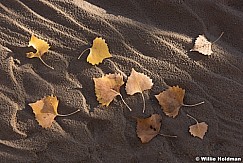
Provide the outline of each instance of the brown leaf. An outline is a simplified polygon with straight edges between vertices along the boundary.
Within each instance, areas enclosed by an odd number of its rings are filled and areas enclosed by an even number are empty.
[[[212,43],[208,41],[204,35],[199,35],[196,40],[194,44],[194,47],[189,51],[196,51],[204,55],[211,55],[213,53],[212,48]]]
[[[123,76],[120,74],[108,74],[104,76],[103,76],[100,78],[93,78],[95,85],[95,91],[97,98],[98,101],[103,105],[104,105],[108,106],[113,99],[118,95],[120,95],[120,87],[124,84],[123,80]]]
[[[141,140],[142,143],[147,143],[156,136],[157,136],[160,131],[161,123],[161,121],[162,117],[158,114],[152,114],[151,117],[143,119],[141,118],[137,118],[137,135]]]
[[[207,131],[208,127],[208,125],[204,122],[199,122],[201,123],[197,123],[193,125],[192,124],[189,128],[189,132],[195,137],[198,137],[202,139],[203,139],[204,136]]]
[[[178,115],[180,107],[183,105],[183,99],[185,94],[185,90],[184,90],[178,86],[172,86],[174,87],[170,87],[165,91],[161,92],[159,95],[155,95],[155,96],[159,102],[159,104],[163,107],[163,111],[167,116],[175,118]]]
[[[51,127],[52,122],[53,122],[55,117],[59,114],[57,112],[58,102],[60,101],[58,101],[56,96],[50,95],[52,96],[49,96],[45,97],[40,100],[36,101],[35,103],[31,103],[29,104],[32,108],[35,115],[36,119],[43,128],[47,128]]]

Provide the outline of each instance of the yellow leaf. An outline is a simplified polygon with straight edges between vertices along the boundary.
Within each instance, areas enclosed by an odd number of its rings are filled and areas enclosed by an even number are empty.
[[[112,56],[109,51],[108,45],[104,42],[106,41],[100,37],[101,38],[96,37],[93,41],[93,43],[92,47],[87,49],[82,52],[78,58],[79,60],[80,58],[85,51],[90,50],[90,52],[87,58],[87,62],[91,63],[93,65],[97,65],[102,62],[105,58],[109,58],[112,57]]]
[[[144,118],[146,119],[137,118],[137,135],[141,140],[142,143],[147,143],[151,140],[156,136],[159,134],[161,125],[161,121],[162,117],[161,116],[157,114],[154,114],[150,116],[152,117]]]
[[[36,119],[43,128],[49,128],[54,120],[54,118],[58,115],[57,111],[58,103],[60,101],[58,101],[56,96],[50,95],[52,96],[49,96],[45,97],[40,100],[36,101],[35,103],[31,103],[29,104],[32,108],[35,115]]]
[[[124,84],[123,80],[123,76],[120,74],[108,74],[104,76],[103,76],[100,78],[93,78],[95,85],[95,91],[97,98],[98,101],[103,105],[104,105],[108,106],[113,99],[118,95],[120,95],[120,87]]]
[[[126,85],[126,90],[127,94],[132,95],[136,93],[141,93],[143,100],[144,105],[143,109],[143,113],[145,110],[145,100],[142,92],[146,90],[151,89],[153,85],[152,80],[153,79],[151,79],[146,75],[142,73],[136,72],[132,67],[132,71],[131,74],[128,78]]]
[[[74,114],[80,111],[80,109],[77,110],[71,113],[65,115],[59,114],[58,114],[57,110],[59,101],[58,101],[56,96],[50,95],[52,96],[49,96],[45,97],[40,100],[39,100],[34,103],[29,103],[29,107],[30,105],[32,109],[39,124],[40,125],[44,128],[49,128],[53,122],[55,117],[58,116],[69,116]]]
[[[50,48],[49,44],[45,41],[38,38],[33,35],[32,35],[28,45],[29,47],[32,46],[35,50],[36,48],[36,52],[34,53],[35,52],[30,52],[26,53],[26,55],[28,58],[32,58],[36,57],[39,58],[44,65],[52,69],[54,69],[54,68],[48,65],[43,61],[41,57],[47,52],[48,52],[49,48]]]

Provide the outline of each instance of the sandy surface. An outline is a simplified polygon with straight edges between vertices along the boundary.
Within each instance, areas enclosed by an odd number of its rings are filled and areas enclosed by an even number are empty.
[[[1,162],[112,162],[194,162],[196,156],[220,156],[243,157],[243,59],[243,5],[241,0],[210,1],[176,0],[167,1],[159,0],[131,0],[127,1],[93,0],[84,1],[80,0],[1,0],[0,5],[0,124],[0,158]],[[126,102],[134,109],[131,113],[118,97],[108,108],[98,105],[94,91],[93,77],[99,77],[107,73],[123,72],[125,76],[129,76],[132,68],[151,77],[154,84],[153,89],[144,92],[146,103],[146,113],[142,113],[141,95],[137,94],[133,96],[126,95],[124,85],[120,90]],[[67,117],[57,117],[50,129],[44,129],[39,126],[32,111],[28,104],[52,94],[56,95],[60,101],[58,109],[59,113],[64,114],[80,109],[80,113]],[[191,104],[205,100],[205,104],[192,108],[183,107],[178,116],[174,119],[166,117],[154,96],[172,85],[178,85],[186,90],[184,103]],[[162,114],[161,133],[179,136],[175,138],[157,136],[150,143],[142,144],[136,134],[136,122],[132,117],[147,117],[154,113]],[[105,60],[101,65],[93,66],[86,62],[87,53],[77,60],[81,52],[92,45],[92,40],[98,36],[105,38],[113,57]],[[43,65],[38,58],[29,59],[24,56],[32,48],[27,48],[28,42],[32,33],[48,42],[51,47],[49,52],[43,56],[44,60],[56,69],[52,70]],[[205,34],[209,41],[214,41],[224,31],[221,39],[212,46],[213,54],[209,56],[204,56],[196,52],[189,51],[193,46],[193,40],[200,34]],[[187,113],[210,125],[203,140],[192,137],[188,131],[188,127],[196,122],[186,116]]]

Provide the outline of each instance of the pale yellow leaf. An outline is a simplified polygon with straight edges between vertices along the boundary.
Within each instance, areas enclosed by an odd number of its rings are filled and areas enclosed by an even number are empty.
[[[211,55],[213,53],[212,48],[212,43],[208,41],[204,35],[199,35],[196,40],[194,44],[194,47],[189,51],[196,51],[204,55]]]

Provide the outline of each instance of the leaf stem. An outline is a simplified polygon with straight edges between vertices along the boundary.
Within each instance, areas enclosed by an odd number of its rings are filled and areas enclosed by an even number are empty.
[[[145,99],[143,93],[141,92],[142,97],[143,101],[143,114],[145,111],[145,106],[146,108],[145,103]]]
[[[200,105],[206,102],[203,101],[201,102],[200,102],[196,104],[192,104],[190,105],[186,104],[182,104],[182,106],[188,107],[192,107]]]
[[[78,59],[80,59],[80,58],[83,54],[85,52],[88,50],[90,50],[90,48],[85,49],[79,56]]]
[[[63,115],[64,114],[59,114],[56,116],[62,116],[63,117],[72,115],[80,111],[80,109],[77,110],[71,113]]]
[[[131,112],[132,110],[124,100],[121,94],[119,92],[119,96],[120,96],[122,101]]]
[[[186,115],[196,121],[197,125],[199,123],[196,118],[192,117],[192,116],[188,114]]]
[[[176,134],[175,136],[174,136],[163,134],[159,133],[158,135],[166,137],[170,137],[177,138]]]
[[[110,62],[112,64],[116,71],[118,71],[121,75],[122,73],[122,76],[126,79],[127,79],[127,75],[122,71],[121,71],[115,63],[109,59],[106,59],[106,61]]]
[[[44,65],[52,69],[55,69],[49,65],[45,62],[44,61],[40,56],[39,58]]]
[[[220,36],[214,41],[211,43],[214,43],[218,41],[222,36],[224,33],[223,31]]]

